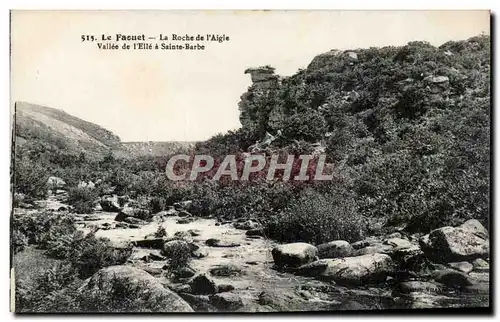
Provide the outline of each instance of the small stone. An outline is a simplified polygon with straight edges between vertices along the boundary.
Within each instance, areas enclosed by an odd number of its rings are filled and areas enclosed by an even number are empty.
[[[450,267],[467,274],[468,273],[473,270],[473,266],[471,263],[464,261],[460,262],[455,262],[447,264],[450,266]]]
[[[227,277],[240,275],[242,270],[241,269],[238,265],[230,263],[226,264],[222,264],[214,266],[209,269],[210,274],[214,276]]]
[[[238,243],[225,240],[220,240],[215,238],[211,238],[207,240],[206,240],[205,244],[212,247],[229,247],[227,248],[233,247],[237,247],[241,245]]]

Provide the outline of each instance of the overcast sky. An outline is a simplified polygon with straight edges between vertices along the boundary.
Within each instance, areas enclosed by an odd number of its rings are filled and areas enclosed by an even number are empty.
[[[122,11],[67,12],[13,11],[12,16],[11,101],[19,100],[61,109],[71,114],[104,127],[119,135],[122,141],[183,141],[204,140],[215,134],[239,127],[237,102],[250,84],[250,76],[243,73],[246,68],[268,64],[274,66],[278,74],[288,76],[305,67],[318,54],[333,49],[350,49],[389,45],[403,45],[412,40],[425,40],[437,46],[449,40],[462,40],[482,33],[489,34],[489,11],[294,11],[254,12],[210,11],[189,12],[143,11],[130,12]],[[128,34],[143,34],[154,37],[164,34],[192,35],[214,33],[229,36],[231,41],[221,43],[207,43],[205,51],[98,51],[96,43],[81,42],[81,35],[97,35],[105,33],[113,36],[117,33]]]

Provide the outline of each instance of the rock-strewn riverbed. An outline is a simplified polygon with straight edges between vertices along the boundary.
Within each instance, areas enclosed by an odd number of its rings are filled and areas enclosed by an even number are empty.
[[[475,246],[463,245],[464,249],[446,249],[455,254],[453,260],[466,259],[471,260],[439,264],[431,262],[426,258],[432,251],[424,253],[421,246],[429,248],[448,247],[439,243],[443,236],[430,240],[428,235],[419,240],[397,232],[387,236],[373,236],[352,244],[342,241],[334,241],[317,247],[303,243],[281,245],[271,240],[248,233],[244,228],[256,229],[253,222],[236,222],[218,223],[215,219],[197,218],[173,211],[154,222],[127,226],[116,220],[117,214],[110,212],[97,212],[91,215],[79,215],[78,227],[86,232],[95,227],[100,227],[95,236],[108,238],[119,248],[132,241],[135,246],[127,264],[147,272],[178,294],[196,310],[205,311],[269,311],[292,310],[349,310],[405,308],[469,307],[487,306],[489,298],[489,261],[473,257],[488,257],[484,255],[471,255],[466,252],[484,252],[483,245],[476,240]],[[188,269],[175,278],[166,274],[169,261],[164,244],[174,245],[173,240],[184,240],[193,252]],[[165,228],[166,236],[160,239],[152,237],[160,226]],[[454,228],[453,234],[464,233],[462,228]],[[441,231],[429,234],[442,236]],[[432,242],[440,244],[432,246]]]

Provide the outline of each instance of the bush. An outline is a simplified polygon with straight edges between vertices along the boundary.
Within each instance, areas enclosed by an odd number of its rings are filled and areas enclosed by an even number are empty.
[[[77,311],[77,298],[76,291],[78,286],[74,285],[79,283],[74,268],[67,263],[62,262],[54,266],[54,267],[41,272],[31,283],[25,283],[22,281],[16,281],[16,312],[72,312]]]
[[[332,194],[321,194],[313,190],[309,190],[298,199],[291,202],[290,206],[281,213],[265,219],[265,224],[269,237],[286,242],[293,242],[300,241],[318,244],[335,240],[344,240],[351,242],[360,240],[364,237],[366,229],[364,219],[358,212],[353,199],[347,196],[336,195]]]
[[[189,263],[191,260],[191,250],[187,247],[177,247],[172,250],[172,252],[169,257],[168,266],[168,270],[170,273],[174,273],[180,269],[188,267]]]
[[[13,235],[20,233],[26,237],[28,244],[38,244],[41,248],[46,249],[51,240],[55,239],[62,235],[68,235],[72,234],[76,231],[73,218],[66,214],[43,212],[20,216],[14,216],[12,223]]]
[[[108,239],[100,238],[96,238],[94,233],[89,233],[83,238],[74,243],[73,253],[69,259],[76,270],[80,278],[88,278],[100,269],[108,266],[124,264],[130,256],[132,252],[132,247],[120,248],[116,248],[111,245]]]
[[[155,235],[156,238],[160,238],[168,236],[167,235],[166,229],[162,226],[159,226],[157,230],[154,235]]]
[[[139,219],[147,221],[151,221],[153,216],[153,215],[149,210],[143,209],[135,209],[134,212],[134,217]]]
[[[94,210],[94,205],[98,197],[97,192],[93,189],[88,188],[84,187],[76,187],[70,189],[68,193],[68,203],[73,206],[75,212],[81,214],[86,213],[90,213]]]
[[[23,233],[18,230],[13,230],[12,233],[11,238],[11,242],[12,248],[14,253],[17,253],[23,250],[27,245],[28,247],[28,239]]]
[[[152,214],[155,214],[161,211],[165,210],[166,203],[164,198],[160,197],[153,197],[150,202],[150,209]]]
[[[28,157],[16,157],[14,167],[14,174],[13,178],[14,190],[16,192],[25,194],[29,198],[37,199],[46,198],[48,191],[48,186],[47,184],[49,176],[47,169],[44,165],[38,162],[31,161]]]

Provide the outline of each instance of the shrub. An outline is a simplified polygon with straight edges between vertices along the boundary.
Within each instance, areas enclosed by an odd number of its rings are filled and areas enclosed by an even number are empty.
[[[179,270],[183,268],[188,267],[189,263],[191,260],[191,250],[188,248],[183,247],[179,247],[174,249],[170,255],[168,263],[168,270],[170,273],[174,273]]]
[[[164,198],[160,197],[153,197],[150,202],[150,209],[152,214],[155,214],[161,211],[165,210],[166,203]]]
[[[108,239],[100,238],[96,238],[94,233],[88,233],[83,239],[79,240],[75,244],[72,256],[69,259],[77,271],[80,278],[88,278],[100,269],[108,266],[124,264],[130,256],[132,252],[132,247],[120,248],[116,248],[111,245]]]
[[[88,188],[84,187],[76,187],[70,189],[68,195],[68,203],[73,206],[75,212],[80,214],[85,213],[90,213],[93,211],[95,202],[98,197],[97,192],[93,189]]]
[[[27,157],[16,157],[13,170],[14,174],[13,179],[14,188],[15,192],[23,193],[28,197],[38,199],[47,197],[48,187],[47,183],[49,176],[48,172],[45,166],[41,163],[32,161]]]
[[[166,229],[162,226],[159,226],[157,230],[154,235],[155,235],[156,238],[160,238],[168,236],[167,235]]]
[[[134,212],[134,217],[147,221],[151,221],[153,215],[149,210],[143,209],[135,209]]]
[[[22,233],[27,239],[28,244],[37,244],[42,248],[46,249],[48,243],[59,236],[67,234],[72,234],[76,229],[74,225],[74,219],[66,214],[43,212],[20,216],[14,216],[12,223],[13,234]]]
[[[78,301],[81,311],[88,312],[158,312],[165,309],[160,303],[165,303],[167,300],[164,295],[153,292],[143,292],[150,287],[144,282],[130,283],[130,280],[126,278],[120,278],[115,276],[109,283],[104,290],[99,289],[95,291],[84,293],[78,297]]]
[[[28,239],[23,233],[18,230],[13,230],[12,233],[11,238],[11,242],[12,248],[14,253],[17,253],[23,250],[27,245],[28,247]]]
[[[22,281],[16,281],[16,312],[69,312],[77,310],[76,297],[76,291],[77,287],[72,287],[69,285],[78,283],[76,273],[73,267],[67,263],[63,262],[58,264],[51,268],[41,272],[31,283],[26,283]]]
[[[331,194],[320,194],[314,190],[309,190],[298,199],[291,202],[290,206],[281,213],[265,219],[265,225],[270,237],[282,241],[289,242],[300,241],[318,244],[335,240],[345,240],[351,242],[357,241],[363,238],[366,229],[363,217],[359,215],[353,199],[346,196]]]

